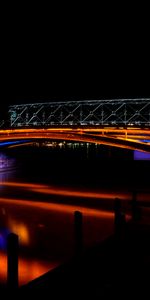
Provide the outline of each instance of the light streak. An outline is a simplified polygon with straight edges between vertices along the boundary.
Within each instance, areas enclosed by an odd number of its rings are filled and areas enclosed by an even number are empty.
[[[49,186],[40,184],[22,183],[14,182],[3,182],[1,183],[0,184],[1,186],[5,186],[17,188],[21,188],[35,192],[43,194],[60,196],[73,197],[84,198],[103,199],[112,199],[118,198],[124,200],[130,199],[131,197],[131,193],[127,192],[109,192],[111,193],[105,192],[98,192],[78,190],[69,189],[65,188],[66,189],[62,188],[53,186]]]
[[[9,146],[14,145],[20,143],[21,144],[29,142],[30,141],[24,140],[19,141],[21,140],[17,141],[10,141],[2,142],[0,143],[0,147],[3,146],[8,146],[11,145]]]
[[[3,198],[0,197],[0,203],[3,204],[10,204],[30,207],[34,208],[38,208],[46,210],[55,211],[65,213],[71,213],[77,210],[79,210],[86,215],[91,215],[103,218],[112,218],[114,217],[114,213],[112,212],[108,212],[104,210],[89,208],[79,206],[75,205],[59,204],[43,202],[37,201],[39,202],[35,202],[21,199]]]

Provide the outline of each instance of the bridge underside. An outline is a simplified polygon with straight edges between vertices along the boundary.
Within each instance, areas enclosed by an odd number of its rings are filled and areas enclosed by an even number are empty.
[[[143,130],[135,128],[134,129],[130,129],[100,128],[79,128],[75,129],[67,127],[64,128],[58,128],[36,129],[20,129],[4,130],[0,130],[0,143],[8,143],[7,146],[8,147],[12,146],[8,142],[14,141],[14,146],[21,143],[21,144],[30,143],[33,141],[42,140],[51,140],[76,141],[80,142],[89,143],[101,144],[114,147],[130,149],[131,150],[137,150],[141,151],[150,152],[150,130]]]

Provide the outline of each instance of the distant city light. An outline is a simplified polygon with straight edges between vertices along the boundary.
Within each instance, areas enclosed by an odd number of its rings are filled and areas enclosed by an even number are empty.
[[[9,169],[7,168],[12,168],[14,166],[15,160],[12,158],[7,157],[5,154],[1,153],[0,154],[0,171],[4,171]]]

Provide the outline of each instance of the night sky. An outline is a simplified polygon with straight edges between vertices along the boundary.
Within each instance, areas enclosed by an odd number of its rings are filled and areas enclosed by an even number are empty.
[[[97,14],[99,15],[92,14],[90,5],[90,15],[80,8],[76,11],[74,6],[68,14],[68,5],[66,11],[66,17],[62,9],[64,4],[58,9],[47,9],[42,10],[42,5],[39,8],[41,12],[37,13],[38,7],[23,9],[17,7],[15,14],[6,10],[7,14],[2,28],[1,41],[1,77],[0,92],[1,104],[0,115],[10,104],[36,102],[40,101],[94,99],[148,97],[150,96],[149,81],[150,59],[149,38],[149,18],[144,15],[144,23],[135,11],[127,8],[127,14],[122,15],[125,7],[120,7],[120,13],[118,12],[119,6],[115,11],[114,6],[104,9],[104,12],[98,9]]]
[[[12,72],[8,73],[1,90],[1,108],[2,110],[12,104],[20,104],[24,103],[56,101],[69,100],[100,99],[123,98],[127,98],[150,97],[149,86],[149,78],[141,74],[137,74],[135,70],[131,73],[128,73],[122,70],[122,72],[118,70],[116,74],[116,69],[107,70],[95,68],[84,69],[84,67],[79,69],[73,65],[72,69],[63,67],[57,68],[51,67],[50,74],[45,66],[35,69],[33,64],[29,69],[27,66],[21,65],[20,68],[15,69],[15,73]]]
[[[66,40],[59,40],[55,44],[51,38],[50,44],[44,42],[48,40],[47,36],[43,42],[37,35],[36,39],[32,36],[27,42],[27,38],[22,34],[17,37],[17,41],[13,39],[11,44],[7,43],[3,50],[3,64],[1,70],[1,84],[0,95],[1,99],[0,120],[5,111],[7,111],[9,105],[14,104],[68,100],[99,99],[124,98],[150,97],[149,78],[148,74],[150,58],[145,54],[137,57],[139,48],[126,46],[122,43],[116,45],[114,41],[108,40],[106,45],[104,43],[102,48],[98,43],[98,39],[96,44],[87,39],[88,43],[83,40],[78,43],[73,39],[70,42],[70,35],[66,44]],[[99,42],[103,42],[102,38]]]

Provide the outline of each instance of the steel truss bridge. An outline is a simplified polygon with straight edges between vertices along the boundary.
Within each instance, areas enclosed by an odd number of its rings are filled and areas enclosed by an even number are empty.
[[[44,103],[38,103],[23,105],[13,105],[9,107],[10,121],[10,128],[0,130],[0,143],[3,144],[7,143],[9,146],[13,141],[16,145],[22,142],[27,143],[39,140],[64,140],[85,142],[101,144],[117,147],[150,152],[150,99],[144,99],[132,99],[110,100],[73,101]]]
[[[82,126],[86,125],[87,126],[91,125],[100,126],[134,126],[139,126],[150,127],[150,98],[144,99],[131,99],[97,100],[75,101],[58,102],[42,103],[26,104],[18,105],[13,105],[9,107],[10,123],[10,127],[25,127],[42,126],[46,127],[51,126],[77,126],[81,125]]]

